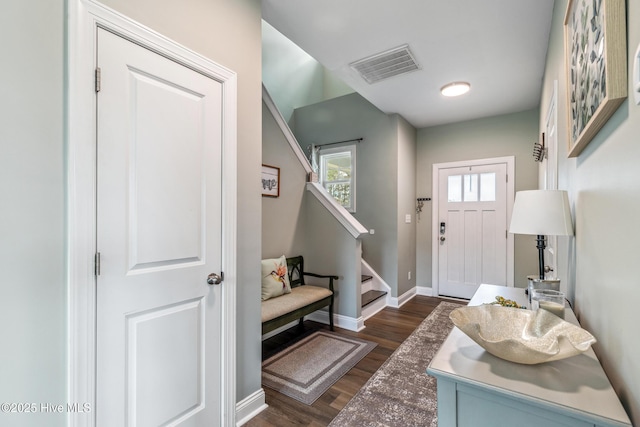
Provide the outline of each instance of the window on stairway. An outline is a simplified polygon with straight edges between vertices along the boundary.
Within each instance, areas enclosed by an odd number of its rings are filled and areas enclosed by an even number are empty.
[[[320,170],[320,182],[329,193],[344,207],[350,212],[355,212],[355,206],[356,196],[355,191],[356,161],[356,149],[355,145],[351,145],[335,148],[320,150],[318,154]]]

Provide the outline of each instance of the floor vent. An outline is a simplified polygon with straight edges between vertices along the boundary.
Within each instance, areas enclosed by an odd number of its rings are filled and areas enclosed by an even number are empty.
[[[359,60],[350,64],[350,66],[361,75],[364,80],[371,84],[381,81],[388,78],[420,69],[407,45],[404,45],[399,47]]]

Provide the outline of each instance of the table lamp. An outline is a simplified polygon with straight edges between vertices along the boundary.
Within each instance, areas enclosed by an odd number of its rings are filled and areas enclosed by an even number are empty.
[[[516,193],[509,230],[510,233],[536,235],[537,247],[539,255],[539,274],[540,280],[544,280],[544,262],[545,236],[573,236],[573,228],[567,192],[559,190],[530,190],[528,191],[520,191]]]

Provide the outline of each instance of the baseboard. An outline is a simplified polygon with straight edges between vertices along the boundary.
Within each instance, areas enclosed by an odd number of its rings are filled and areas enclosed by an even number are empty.
[[[454,301],[459,302],[467,303],[471,300],[467,299],[454,297],[446,296],[438,296],[438,298],[446,300]]]
[[[365,328],[364,323],[364,319],[361,315],[358,319],[338,314],[334,314],[334,326],[353,331],[359,332]],[[305,317],[309,320],[312,320],[320,323],[329,324],[329,313],[323,310],[319,310]]]
[[[265,394],[263,389],[261,388],[236,404],[236,426],[238,427],[243,425],[268,407],[265,402]]]
[[[416,286],[416,293],[417,295],[426,296],[433,296],[433,288],[431,287]]]
[[[349,330],[358,332],[365,329],[363,316],[358,319],[342,315],[334,314],[334,326]],[[329,325],[329,316],[328,311],[323,310],[319,310],[306,316],[305,319]],[[261,339],[263,341],[289,329],[299,324],[299,320],[295,320],[263,335]]]
[[[390,298],[390,306],[395,308],[399,308],[416,295],[416,288],[414,287],[397,298],[393,297]]]
[[[291,322],[273,330],[263,335],[262,336],[262,341],[263,341],[276,335],[282,332],[299,324],[299,320],[295,320]]]

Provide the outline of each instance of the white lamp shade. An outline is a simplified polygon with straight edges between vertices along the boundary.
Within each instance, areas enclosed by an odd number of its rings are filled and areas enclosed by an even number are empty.
[[[569,236],[573,235],[573,228],[567,192],[559,190],[532,190],[528,191],[520,191],[516,193],[509,232],[517,234]]]

